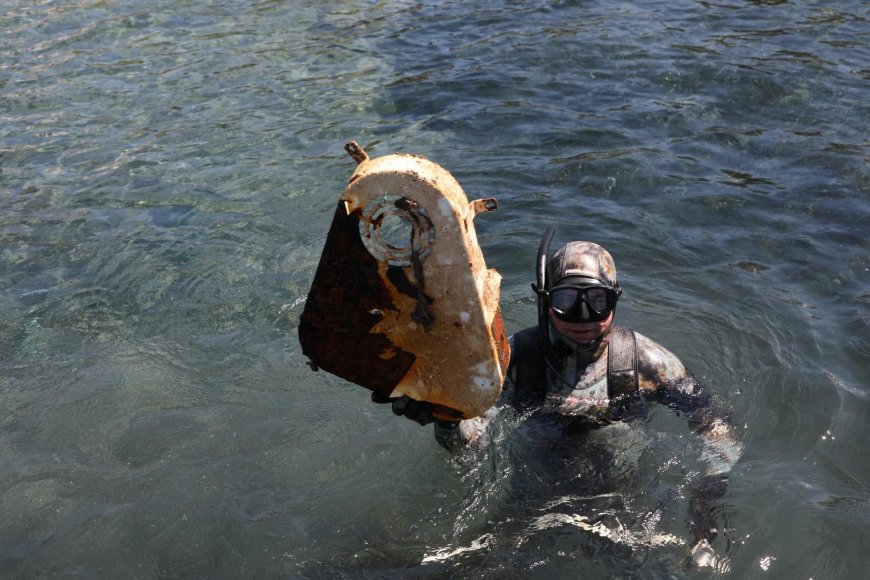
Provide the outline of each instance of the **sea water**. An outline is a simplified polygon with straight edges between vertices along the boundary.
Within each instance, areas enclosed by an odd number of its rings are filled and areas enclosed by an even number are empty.
[[[497,1],[485,3],[387,1],[153,0],[9,1],[0,10],[0,494],[0,576],[7,578],[633,577],[854,578],[867,576],[866,531],[870,521],[868,338],[870,185],[867,132],[870,121],[868,5],[861,1]],[[432,432],[369,402],[368,391],[307,367],[295,330],[339,194],[355,165],[342,148],[352,138],[374,157],[399,151],[423,155],[452,171],[470,198],[497,197],[501,208],[475,220],[486,261],[503,275],[501,303],[509,333],[535,323],[534,252],[547,225],[557,226],[557,243],[578,238],[602,243],[614,255],[624,291],[616,319],[668,347],[730,407],[744,446],[721,507],[716,570],[688,568],[688,498],[704,466],[685,418],[662,408],[638,426],[613,426],[584,437],[547,440],[531,418],[507,412],[495,424],[490,448],[459,461],[434,444]]]

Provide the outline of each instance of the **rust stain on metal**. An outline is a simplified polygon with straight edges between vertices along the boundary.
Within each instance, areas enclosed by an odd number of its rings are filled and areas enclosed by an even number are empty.
[[[484,199],[479,199],[472,202],[475,212],[476,213],[483,213],[491,211],[498,209],[498,201],[493,198],[482,198]]]
[[[383,310],[395,309],[389,291],[378,275],[377,262],[361,243],[358,231],[359,210],[349,215],[345,213],[343,206],[340,202],[334,215],[332,224],[300,323],[299,334],[304,353],[320,368],[355,383],[364,385],[385,395],[389,395],[416,359],[413,353],[397,349],[386,335],[368,334],[383,318]]]
[[[345,144],[345,149],[350,156],[359,164],[363,163],[364,161],[368,160],[368,156],[364,149],[358,145],[355,141],[351,141]]]
[[[304,353],[321,369],[390,397],[405,395],[435,404],[438,417],[472,417],[482,414],[494,403],[500,393],[509,360],[509,348],[498,306],[500,274],[487,269],[477,241],[473,223],[474,214],[498,207],[494,198],[469,202],[456,180],[442,167],[417,155],[391,155],[372,159],[353,141],[344,148],[359,163],[339,201],[300,324],[299,334]]]

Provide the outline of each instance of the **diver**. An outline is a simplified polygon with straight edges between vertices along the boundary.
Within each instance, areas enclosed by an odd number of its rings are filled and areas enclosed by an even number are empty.
[[[717,535],[716,506],[725,492],[729,470],[738,460],[742,449],[726,412],[675,355],[644,335],[613,324],[616,306],[622,291],[617,281],[615,265],[610,253],[598,244],[574,240],[549,253],[554,230],[547,229],[537,255],[537,280],[532,286],[538,300],[538,324],[510,336],[511,358],[503,391],[497,403],[481,417],[460,421],[435,420],[430,404],[403,396],[392,400],[373,392],[372,401],[391,404],[393,412],[424,425],[434,422],[435,440],[452,453],[486,445],[488,427],[501,408],[511,406],[523,413],[548,413],[574,432],[579,425],[589,429],[642,418],[648,402],[659,402],[687,417],[690,428],[700,436],[708,468],[690,497],[690,524],[693,540],[691,559],[697,566],[714,565],[717,558],[710,544]]]

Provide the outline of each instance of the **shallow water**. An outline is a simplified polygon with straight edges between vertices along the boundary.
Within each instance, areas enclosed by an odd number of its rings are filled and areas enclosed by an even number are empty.
[[[639,432],[605,431],[578,443],[578,454],[565,469],[538,469],[533,424],[507,415],[490,450],[474,462],[453,462],[423,429],[368,401],[367,391],[308,368],[295,329],[339,193],[354,167],[341,145],[355,138],[374,156],[403,151],[422,154],[452,171],[471,198],[496,196],[502,207],[475,222],[487,262],[503,274],[502,307],[510,333],[533,323],[536,311],[529,288],[537,244],[546,225],[558,225],[560,238],[602,242],[616,258],[624,291],[619,321],[663,343],[733,407],[746,450],[732,473],[717,551],[731,562],[720,574],[736,578],[858,578],[868,574],[862,539],[870,521],[870,464],[864,451],[870,410],[868,304],[870,297],[868,127],[868,8],[866,2],[490,2],[484,7],[445,2],[95,1],[8,3],[0,14],[0,513],[0,568],[4,577],[515,577],[709,577],[685,567],[687,493],[698,471],[697,446],[680,417],[656,411]],[[606,451],[615,459],[602,476],[593,459]],[[592,522],[623,533],[618,539],[587,528]]]

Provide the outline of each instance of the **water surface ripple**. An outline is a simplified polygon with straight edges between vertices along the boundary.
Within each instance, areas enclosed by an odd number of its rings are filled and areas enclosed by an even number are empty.
[[[737,578],[856,578],[866,576],[865,532],[870,522],[870,464],[864,451],[870,414],[870,268],[868,7],[865,1],[538,1],[450,2],[94,0],[11,1],[0,14],[0,508],[0,566],[4,578],[71,576],[92,578],[435,577],[710,577],[686,566],[688,493],[703,466],[682,417],[655,411],[640,430],[616,428],[551,444],[534,418],[506,414],[495,427],[495,445],[475,460],[456,463],[435,445],[430,432],[369,403],[366,391],[307,368],[295,330],[339,192],[354,167],[341,145],[355,138],[374,156],[400,151],[423,154],[451,170],[471,197],[498,196],[501,208],[476,220],[487,262],[503,274],[502,305],[509,332],[520,330],[536,319],[530,292],[535,248],[546,225],[558,225],[560,240],[589,239],[606,245],[616,258],[624,291],[619,320],[668,346],[733,407],[746,449],[732,475],[715,549],[729,560],[713,574]]]

